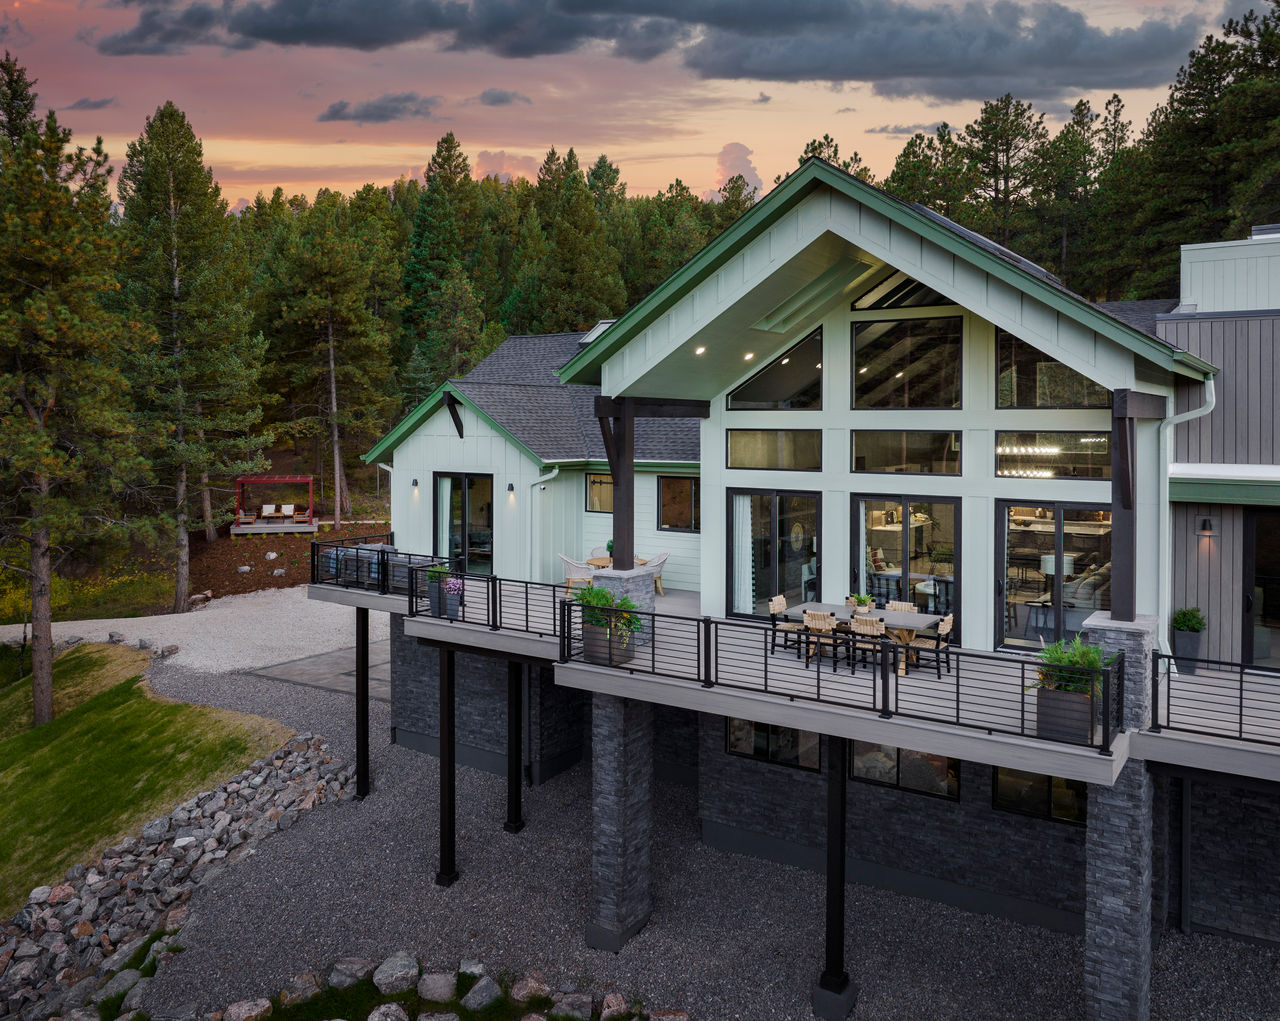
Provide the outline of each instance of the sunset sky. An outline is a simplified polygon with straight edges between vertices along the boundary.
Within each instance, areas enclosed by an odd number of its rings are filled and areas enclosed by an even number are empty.
[[[676,177],[703,194],[737,171],[766,184],[794,163],[805,142],[826,132],[883,176],[911,131],[972,121],[982,100],[1007,92],[1034,101],[1054,125],[1082,95],[1097,108],[1119,91],[1138,130],[1191,48],[1250,3],[1138,0],[948,2],[938,0],[231,0],[8,0],[0,24],[4,44],[38,81],[41,109],[52,106],[83,144],[99,133],[117,161],[155,107],[170,98],[186,112],[231,203],[277,186],[311,195],[321,185],[345,191],[420,173],[439,136],[452,129],[478,172],[534,174],[548,146],[574,147],[585,165],[604,152],[619,166],[632,194],[652,194]]]

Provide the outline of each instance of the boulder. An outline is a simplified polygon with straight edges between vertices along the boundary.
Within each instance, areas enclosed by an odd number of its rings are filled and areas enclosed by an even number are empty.
[[[611,1021],[624,1015],[628,1009],[624,998],[619,992],[610,992],[605,996],[601,1006],[600,1021]]]
[[[229,1005],[223,1013],[223,1021],[258,1021],[269,1016],[272,1012],[272,1003],[266,999],[255,999],[238,1001]]]
[[[464,959],[461,963],[458,970],[462,974],[478,977],[485,975],[484,965],[478,960],[474,959]]]
[[[463,1007],[472,1011],[480,1011],[502,997],[502,990],[494,980],[484,975],[460,1002]]]
[[[512,998],[519,1002],[523,1003],[536,996],[547,997],[551,995],[551,987],[543,980],[541,972],[531,971],[523,978],[513,984],[511,992]]]
[[[142,976],[137,969],[125,969],[115,974],[99,989],[91,997],[92,1002],[99,1003],[103,1000],[128,991],[137,983]]]
[[[417,985],[418,996],[427,1001],[443,1003],[452,1000],[456,994],[457,982],[455,974],[451,973],[431,973],[423,974]]]
[[[251,569],[251,565],[242,565],[237,567],[237,572],[243,574],[250,573]]]
[[[284,1008],[307,1002],[320,993],[323,987],[321,976],[316,971],[306,971],[294,977],[281,993],[279,998],[280,1006]]]
[[[378,990],[385,995],[395,995],[406,991],[415,985],[419,974],[419,966],[415,957],[407,951],[399,951],[384,960],[373,973],[373,981]]]
[[[408,1016],[403,1007],[398,1003],[393,1002],[381,1005],[374,1009],[368,1016],[368,1021],[409,1021]]]
[[[340,959],[333,964],[328,974],[328,984],[335,988],[346,988],[371,976],[377,966],[377,961],[361,958],[349,957]]]
[[[121,1006],[122,1013],[138,1010],[142,1009],[144,998],[150,985],[155,981],[148,977],[140,977],[126,995]]]
[[[52,887],[47,885],[34,888],[30,893],[28,899],[28,904],[41,905],[47,902],[52,892]]]
[[[589,993],[561,993],[554,998],[553,1014],[586,1021],[590,1021],[593,1013],[593,996]]]

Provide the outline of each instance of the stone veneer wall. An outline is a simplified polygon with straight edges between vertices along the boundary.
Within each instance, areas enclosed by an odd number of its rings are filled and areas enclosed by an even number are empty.
[[[996,810],[992,806],[992,768],[986,764],[961,763],[959,802],[850,780],[848,798],[849,879],[1071,932],[1083,931],[1085,828]],[[725,718],[703,714],[700,729],[699,804],[705,840],[716,846],[821,871],[825,838],[825,781],[820,774],[732,755],[725,751]]]

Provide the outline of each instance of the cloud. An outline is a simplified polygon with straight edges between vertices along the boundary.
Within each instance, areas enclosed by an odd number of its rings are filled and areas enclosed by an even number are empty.
[[[505,182],[514,177],[521,177],[531,180],[535,179],[540,165],[540,159],[530,155],[519,155],[501,150],[496,151],[482,150],[476,156],[473,165],[473,177],[478,179],[488,176],[494,176]]]
[[[749,187],[754,187],[759,191],[763,189],[763,181],[750,158],[754,151],[740,142],[731,142],[724,145],[717,157],[717,173],[715,187],[717,191],[733,176],[741,174]]]
[[[523,94],[515,91],[497,88],[487,88],[480,93],[476,100],[485,106],[495,107],[511,105],[517,103],[531,104],[532,100]]]
[[[117,104],[117,97],[110,97],[95,99],[87,97],[83,97],[63,108],[70,111],[90,111],[103,109]]]
[[[159,0],[139,5],[137,24],[96,41],[101,52],[112,54],[171,54],[199,44],[243,48],[263,43],[373,50],[426,39],[441,49],[487,52],[507,59],[554,55],[589,47],[637,62],[669,54],[704,79],[829,83],[835,90],[865,82],[881,96],[918,96],[938,102],[993,98],[1007,91],[1028,100],[1070,99],[1084,90],[1139,88],[1168,83],[1170,73],[1196,44],[1205,25],[1199,14],[1178,18],[1161,9],[1133,27],[1102,28],[1059,0],[969,0],[961,5],[917,0],[744,0],[731,4],[718,0],[383,0],[372,17],[366,0],[193,0]]]
[[[431,118],[434,109],[443,101],[439,96],[422,97],[416,91],[383,95],[374,99],[352,104],[345,100],[336,101],[318,115],[317,122],[352,121],[362,123],[383,123],[414,118]]]
[[[772,96],[760,91],[757,99],[750,101],[754,104],[758,104],[762,105],[771,102]]]
[[[920,133],[933,134],[939,126],[938,122],[904,125],[900,124],[890,125],[881,125],[864,129],[866,133],[908,137]]]
[[[857,108],[851,106],[847,106],[838,109],[834,112],[837,114],[853,113],[857,112]]]

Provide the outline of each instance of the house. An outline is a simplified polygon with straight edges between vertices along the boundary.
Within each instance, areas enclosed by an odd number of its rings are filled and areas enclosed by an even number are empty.
[[[594,792],[591,945],[619,951],[648,920],[654,777],[697,786],[703,840],[714,846],[827,871],[826,958],[815,964],[814,1013],[844,1018],[857,997],[845,967],[844,882],[871,883],[1085,935],[1084,983],[1091,1018],[1147,1017],[1152,937],[1170,925],[1280,941],[1280,903],[1255,855],[1280,847],[1280,675],[1266,668],[1275,616],[1272,513],[1280,477],[1273,385],[1280,282],[1280,235],[1185,250],[1183,295],[1170,301],[1090,304],[1039,267],[921,207],[905,204],[819,160],[810,160],[621,319],[582,335],[512,339],[467,377],[447,383],[367,455],[393,464],[393,535],[362,544],[314,546],[311,596],[355,606],[358,645],[372,611],[392,614],[393,740],[441,756],[441,883],[457,877],[451,810],[457,761],[508,775],[508,830],[520,829],[522,775],[537,783],[589,756]],[[613,563],[594,572],[594,587],[630,597],[639,608],[618,617],[573,600],[557,553],[578,560],[611,536]],[[1199,601],[1212,625],[1204,662],[1168,656],[1171,610]],[[1104,651],[1100,665],[1057,673],[1034,657],[1041,645],[1080,634]],[[805,630],[788,617],[801,604],[832,604],[850,630]],[[633,559],[668,552],[663,596]],[[849,594],[875,597],[882,633],[847,606]]]

